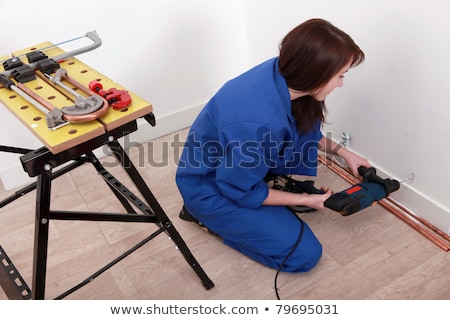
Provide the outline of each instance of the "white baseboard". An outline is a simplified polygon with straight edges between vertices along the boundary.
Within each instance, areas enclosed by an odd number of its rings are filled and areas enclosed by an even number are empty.
[[[183,109],[175,113],[159,116],[157,110],[153,111],[156,119],[156,126],[152,127],[149,123],[142,119],[138,119],[138,130],[130,135],[130,141],[143,143],[185,128],[190,126],[200,111],[204,104],[201,104]],[[21,166],[19,156],[17,158],[17,164],[6,168],[0,168],[0,179],[5,190],[12,190],[29,184],[35,180],[35,178],[30,178]],[[96,156],[101,157],[105,155],[102,149],[100,148],[95,151]]]
[[[414,188],[414,179],[406,183],[402,183],[399,190],[394,193],[392,193],[390,197],[397,201],[414,213],[414,214],[430,223],[441,231],[450,236],[450,212],[428,197],[422,194]],[[377,167],[377,173],[381,176],[399,180],[398,178],[392,177]]]

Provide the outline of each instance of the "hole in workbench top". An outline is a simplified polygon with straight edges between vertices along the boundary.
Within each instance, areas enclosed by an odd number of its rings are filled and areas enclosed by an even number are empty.
[[[40,90],[44,87],[40,86],[38,86],[34,88],[36,89],[34,90]]]
[[[35,117],[34,116],[33,121],[39,121],[43,118],[39,116]]]
[[[28,109],[29,106],[28,105],[24,105],[20,107],[21,110],[25,110]]]
[[[81,73],[86,73],[89,71],[85,69],[84,69],[79,72]]]
[[[56,98],[55,96],[50,96],[46,99],[51,100],[52,100]]]
[[[124,108],[120,109],[120,112],[124,112],[128,111],[128,108]]]
[[[72,65],[76,63],[74,61],[70,61],[69,63],[68,61],[68,65]]]
[[[18,96],[14,95],[12,95],[8,97],[10,98],[8,99],[14,99]]]
[[[70,130],[68,132],[69,134],[73,134],[77,133],[77,130],[75,129]]]

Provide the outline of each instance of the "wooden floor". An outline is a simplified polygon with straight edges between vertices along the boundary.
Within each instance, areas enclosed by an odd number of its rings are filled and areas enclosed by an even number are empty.
[[[364,299],[450,299],[450,255],[426,239],[390,213],[376,205],[345,218],[329,210],[301,215],[323,243],[323,257],[313,271],[302,274],[281,273],[278,277],[277,285],[281,299]],[[202,267],[216,285],[210,290],[205,290],[197,276],[165,233],[160,235],[85,286],[70,295],[65,299],[152,299],[191,299],[196,300],[227,299],[276,299],[274,288],[275,271],[253,261],[223,244],[219,238],[208,234],[193,224],[180,220],[177,215],[183,203],[174,181],[178,150],[174,151],[166,146],[177,134],[182,142],[186,134],[184,130],[148,143],[140,147],[131,147],[129,153],[156,197]],[[50,237],[46,291],[46,299],[52,299],[83,280],[155,230],[156,225],[139,223],[62,221],[51,220],[50,225]],[[124,212],[122,207],[90,164],[86,164],[53,181],[52,209]],[[33,245],[35,194],[34,190],[0,209],[0,243],[27,283],[31,285]],[[349,185],[322,165],[316,180],[316,186],[328,186],[339,192]],[[107,157],[102,159],[112,174],[133,190],[123,172],[112,158]],[[3,198],[14,192],[2,190],[0,194]],[[8,298],[0,288],[0,299]]]

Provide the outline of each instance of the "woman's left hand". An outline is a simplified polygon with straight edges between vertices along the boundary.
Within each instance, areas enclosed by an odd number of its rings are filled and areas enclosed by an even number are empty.
[[[323,136],[319,142],[319,150],[328,153],[340,156],[344,160],[354,176],[356,177],[360,177],[358,170],[359,166],[367,167],[365,168],[372,167],[368,160],[352,152],[346,148],[341,145],[336,143],[330,139],[325,136]]]
[[[338,154],[343,158],[352,173],[355,177],[360,177],[358,170],[358,169],[361,165],[362,166],[367,168],[372,166],[371,165],[367,159],[360,156],[354,153],[347,149],[343,148]]]

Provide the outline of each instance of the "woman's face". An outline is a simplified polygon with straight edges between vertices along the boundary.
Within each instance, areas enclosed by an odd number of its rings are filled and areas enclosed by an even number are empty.
[[[351,61],[345,66],[327,83],[322,87],[310,93],[311,97],[318,101],[324,101],[327,95],[328,95],[337,87],[342,87],[344,83],[343,81],[344,77],[344,75],[349,69],[351,65]]]

